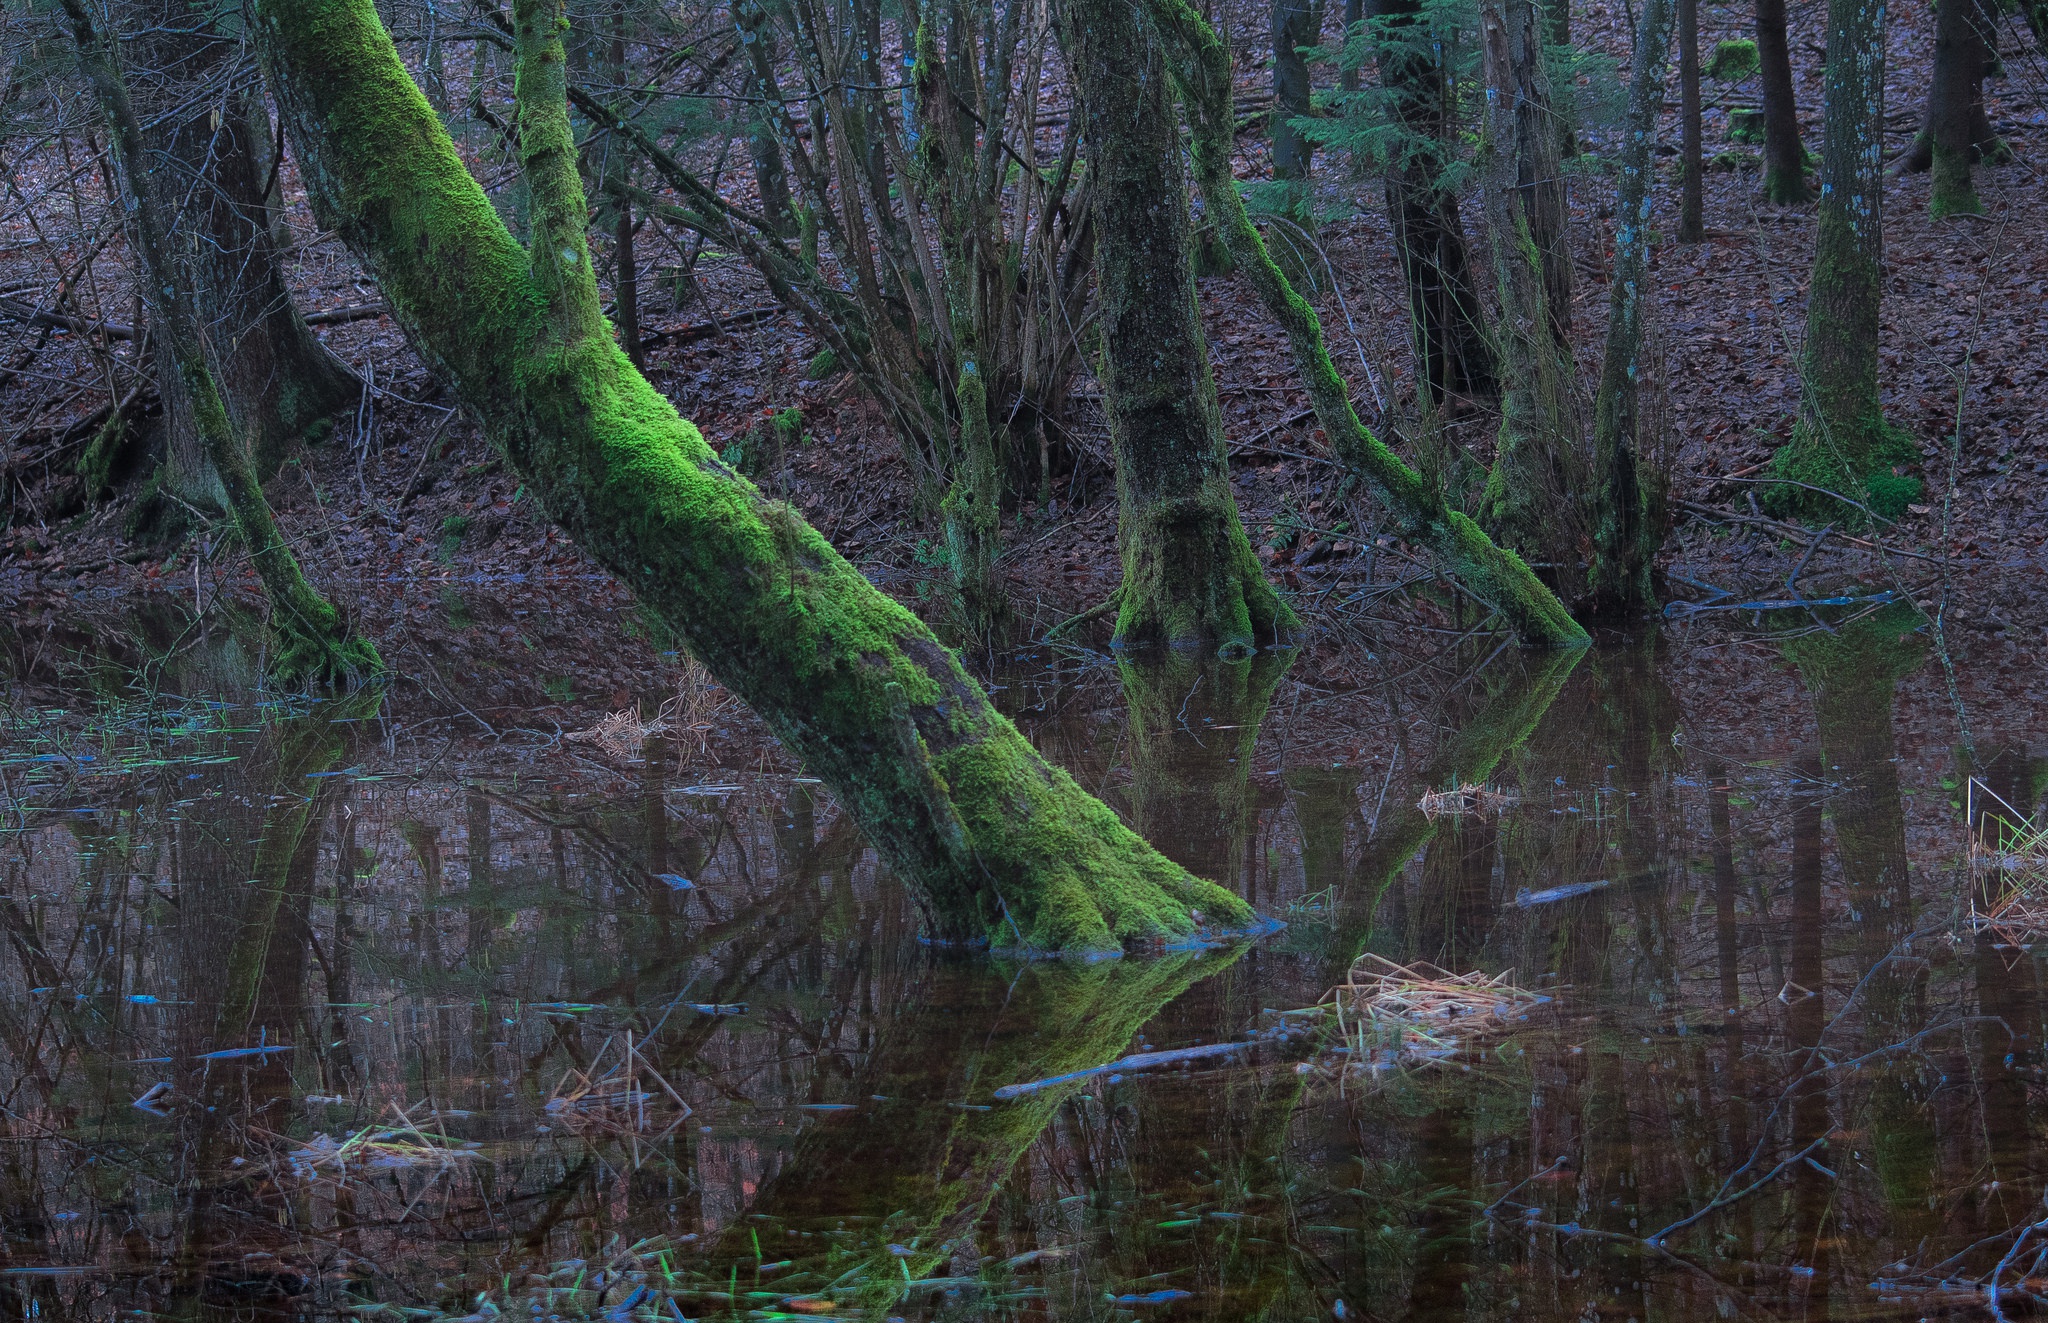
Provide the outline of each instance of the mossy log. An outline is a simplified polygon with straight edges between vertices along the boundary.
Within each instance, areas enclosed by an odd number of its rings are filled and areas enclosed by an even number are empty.
[[[1122,944],[1189,934],[1195,908],[1225,925],[1252,918],[1244,901],[1168,862],[1062,771],[1047,764],[917,618],[873,586],[787,505],[770,500],[727,465],[623,356],[602,316],[584,234],[587,220],[564,99],[559,1],[522,0],[516,12],[522,162],[533,198],[531,250],[514,241],[404,67],[370,0],[258,0],[254,31],[319,216],[364,259],[415,347],[447,378],[549,516],[677,630],[694,656],[769,723],[788,748],[829,785],[897,873],[919,890],[934,936],[1040,950],[1116,951]]]
[[[1146,10],[1167,48],[1169,69],[1183,96],[1193,133],[1192,156],[1201,193],[1238,266],[1285,331],[1316,414],[1335,453],[1350,472],[1378,492],[1404,535],[1431,548],[1465,588],[1499,612],[1524,644],[1542,647],[1582,647],[1590,637],[1520,557],[1496,545],[1468,516],[1449,507],[1440,489],[1397,456],[1357,418],[1347,386],[1328,356],[1317,314],[1283,276],[1251,221],[1231,170],[1234,119],[1230,56],[1213,29],[1186,0],[1145,0]]]

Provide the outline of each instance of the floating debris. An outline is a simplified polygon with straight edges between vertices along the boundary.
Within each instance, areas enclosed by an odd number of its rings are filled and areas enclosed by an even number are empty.
[[[1002,1086],[995,1090],[993,1096],[1000,1101],[1007,1101],[1062,1084],[1094,1077],[1108,1073],[1143,1069],[1234,1054],[1253,1047],[1253,1041],[1235,1041],[1135,1054],[1095,1067],[1029,1082]]]
[[[1966,782],[1965,823],[1969,833],[1970,921],[1974,929],[1994,931],[2012,946],[2024,948],[2048,937],[2048,824],[2038,825],[1974,776]]]
[[[283,1169],[275,1173],[303,1180],[345,1181],[352,1172],[421,1169],[444,1173],[481,1156],[478,1143],[459,1141],[437,1131],[424,1130],[412,1119],[412,1112],[432,1105],[424,1102],[402,1109],[394,1102],[388,1105],[392,1123],[366,1126],[341,1141],[321,1133],[283,1155]]]
[[[1440,816],[1485,815],[1498,813],[1518,801],[1515,792],[1473,783],[1458,786],[1449,790],[1425,792],[1416,805],[1424,815],[1433,820]]]
[[[1513,970],[1490,976],[1480,971],[1456,974],[1424,961],[1403,964],[1369,953],[1354,963],[1344,984],[1337,986],[1315,1010],[1334,1016],[1341,1044],[1329,1051],[1330,1064],[1347,1073],[1376,1073],[1395,1066],[1443,1061],[1474,1040],[1508,1030],[1514,1013],[1551,999],[1512,985]]]

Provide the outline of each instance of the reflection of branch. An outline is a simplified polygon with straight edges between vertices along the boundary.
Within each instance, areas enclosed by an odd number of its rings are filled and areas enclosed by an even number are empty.
[[[1824,1134],[1792,1156],[1785,1158],[1762,1177],[1740,1191],[1718,1197],[1694,1212],[1645,1238],[1651,1245],[1658,1245],[1667,1237],[1718,1210],[1733,1204],[1759,1190],[1784,1171],[1809,1157],[1813,1152],[1826,1146],[1827,1138]]]

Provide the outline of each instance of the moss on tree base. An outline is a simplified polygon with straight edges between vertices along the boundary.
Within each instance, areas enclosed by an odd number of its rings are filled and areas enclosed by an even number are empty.
[[[1910,435],[1876,414],[1851,429],[1833,428],[1825,435],[1817,424],[1802,422],[1773,458],[1768,475],[1781,481],[1765,489],[1763,504],[1774,515],[1810,518],[1843,527],[1861,527],[1867,520],[1864,509],[1886,521],[1897,519],[1924,492],[1920,479],[1898,474],[1896,468],[1919,463],[1920,454]]]

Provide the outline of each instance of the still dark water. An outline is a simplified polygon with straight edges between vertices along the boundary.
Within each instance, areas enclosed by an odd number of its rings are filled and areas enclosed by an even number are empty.
[[[1056,756],[1185,862],[1241,890],[1286,928],[1246,945],[1086,965],[1000,961],[920,944],[916,908],[817,786],[787,774],[677,769],[673,747],[607,775],[560,746],[484,775],[453,750],[399,743],[386,707],[140,697],[128,679],[84,672],[63,702],[17,662],[0,749],[0,1314],[19,1318],[1207,1319],[1896,1319],[2033,1314],[2047,1290],[2040,967],[2027,932],[1973,926],[1964,787],[1976,775],[2025,814],[2048,785],[2027,712],[1981,715],[1968,734],[1916,619],[1883,613],[1780,637],[1629,645],[1556,661],[1453,649],[1409,670],[1361,649],[1312,674],[1275,657],[1236,667],[1017,674],[1004,695]],[[1364,952],[1499,976],[1547,999],[1448,1052],[1360,1071],[1313,1007]],[[1090,1073],[1003,1101],[997,1089],[1098,1068],[1133,1053],[1242,1040],[1248,1046],[1163,1067]],[[1475,812],[1425,816],[1420,797],[1465,782],[1494,788]]]

